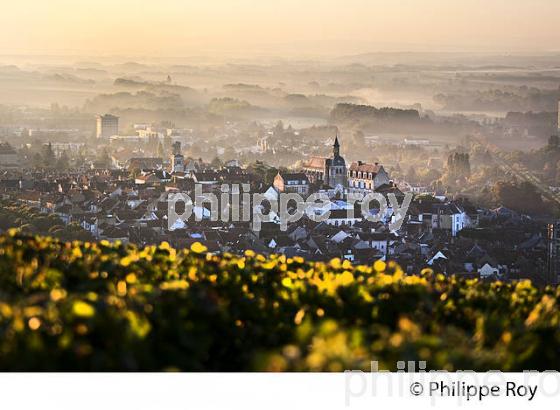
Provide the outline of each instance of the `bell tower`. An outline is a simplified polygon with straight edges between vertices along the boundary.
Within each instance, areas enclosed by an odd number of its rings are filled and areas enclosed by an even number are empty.
[[[171,158],[171,171],[174,172],[184,172],[185,168],[184,157],[181,153],[181,143],[176,141],[173,145],[173,154]]]
[[[339,157],[340,155],[340,145],[338,139],[338,133],[335,138],[335,140],[333,146],[333,156],[335,157]]]
[[[347,183],[347,171],[345,162],[344,158],[340,156],[340,145],[337,133],[333,146],[333,155],[332,159],[328,159],[328,183],[331,187],[335,188],[338,186],[346,187]]]

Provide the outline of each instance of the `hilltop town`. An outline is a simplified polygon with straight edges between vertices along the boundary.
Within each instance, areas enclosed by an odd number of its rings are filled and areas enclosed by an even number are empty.
[[[41,142],[38,150],[33,138],[38,131],[19,130],[30,143],[15,149],[8,141],[0,146],[2,208],[0,212],[0,229],[19,228],[25,232],[51,235],[66,240],[118,241],[142,246],[166,242],[179,249],[200,241],[211,253],[242,253],[249,249],[262,254],[280,253],[290,257],[299,256],[311,261],[326,261],[337,257],[358,264],[371,264],[378,260],[395,260],[410,274],[428,266],[448,274],[503,280],[530,278],[537,283],[551,283],[557,279],[549,273],[549,253],[544,220],[500,204],[492,208],[470,200],[468,195],[458,195],[456,186],[468,186],[472,180],[471,158],[468,151],[459,147],[446,154],[422,140],[409,139],[394,147],[394,152],[427,154],[426,162],[434,176],[433,181],[415,175],[414,168],[404,171],[405,164],[395,160],[389,164],[362,160],[346,161],[344,140],[333,126],[320,129],[324,139],[315,138],[310,146],[300,142],[289,147],[289,135],[297,139],[298,132],[281,124],[257,132],[252,144],[226,150],[210,161],[191,155],[201,151],[194,130],[175,128],[171,125],[133,124],[131,135],[119,133],[119,118],[113,115],[98,115],[93,142]],[[251,192],[273,199],[282,193],[297,193],[304,199],[315,193],[329,195],[329,218],[319,223],[305,217],[281,230],[278,221],[267,222],[256,232],[248,221],[239,222],[212,220],[210,202],[194,208],[198,221],[169,225],[169,194],[181,192],[193,196],[196,184],[206,193],[220,194],[223,184],[231,186],[249,186]],[[414,195],[403,222],[398,230],[391,230],[389,224],[394,216],[390,208],[377,223],[367,220],[359,209],[360,203],[349,201],[349,194],[394,195],[401,204],[407,192]],[[290,149],[301,155],[287,166],[272,165],[266,160]],[[485,149],[487,161],[497,162],[498,155]],[[236,126],[232,124],[224,129],[235,140]],[[471,152],[482,147],[471,140]]]

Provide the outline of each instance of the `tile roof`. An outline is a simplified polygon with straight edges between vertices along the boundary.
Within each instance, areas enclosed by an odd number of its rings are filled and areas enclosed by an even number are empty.
[[[322,170],[324,169],[327,158],[321,157],[312,157],[303,164],[304,169],[305,168],[314,168]]]

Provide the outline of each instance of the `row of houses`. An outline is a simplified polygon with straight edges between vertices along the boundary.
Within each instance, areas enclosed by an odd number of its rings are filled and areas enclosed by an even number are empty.
[[[255,231],[250,221],[226,222],[211,220],[211,203],[204,203],[193,210],[198,219],[175,224],[169,222],[169,193],[185,192],[192,196],[195,184],[201,184],[206,192],[220,193],[221,184],[247,184],[251,190],[272,198],[283,192],[295,192],[306,196],[313,185],[305,172],[278,173],[271,187],[264,184],[262,175],[246,170],[233,162],[217,168],[202,162],[190,169],[174,170],[163,169],[159,164],[139,161],[134,171],[101,169],[81,170],[9,170],[0,175],[0,192],[3,198],[15,200],[38,209],[41,213],[57,215],[65,224],[77,224],[98,240],[132,242],[142,246],[166,241],[179,248],[202,241],[211,252],[228,252],[241,253],[248,249],[263,253],[280,253],[289,256],[301,256],[311,260],[327,260],[337,257],[357,263],[371,263],[378,259],[395,259],[411,274],[429,265],[443,272],[488,277],[506,277],[525,274],[535,269],[527,261],[542,258],[543,240],[536,229],[528,230],[524,224],[534,225],[533,221],[504,208],[492,210],[476,208],[466,202],[449,200],[444,197],[417,195],[409,207],[403,225],[397,231],[391,231],[387,224],[392,218],[392,210],[388,209],[380,222],[372,222],[363,217],[359,203],[353,205],[346,197],[348,190],[329,187],[318,187],[330,196],[328,219],[316,223],[306,217],[288,225],[288,229],[283,231],[278,220],[271,220]],[[391,181],[374,187],[373,191],[385,195],[392,193],[401,201],[404,195]],[[500,234],[493,243],[487,229],[503,229],[507,234]]]

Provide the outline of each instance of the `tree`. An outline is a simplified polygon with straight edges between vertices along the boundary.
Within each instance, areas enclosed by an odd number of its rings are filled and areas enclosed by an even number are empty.
[[[99,154],[97,157],[97,162],[99,162],[102,166],[107,167],[109,167],[111,163],[111,158],[108,152],[107,148],[104,148]]]
[[[43,146],[43,152],[42,156],[43,162],[44,167],[49,168],[53,167],[55,165],[56,161],[56,157],[54,152],[52,148],[52,145],[49,141],[49,143]]]
[[[32,161],[33,167],[37,168],[41,168],[43,165],[44,164],[43,159],[40,153],[35,153],[32,159]]]
[[[410,166],[406,174],[406,178],[407,182],[412,183],[416,182],[417,178],[417,176],[415,168],[412,166]]]
[[[222,167],[223,166],[223,162],[221,161],[219,157],[216,156],[211,162],[211,164],[210,164],[213,168],[218,169]]]
[[[497,205],[502,205],[506,207],[522,213],[540,214],[548,212],[541,196],[537,191],[535,186],[529,182],[513,183],[501,181],[494,185],[493,189],[492,189]]]
[[[61,170],[68,169],[69,167],[69,162],[70,162],[67,154],[66,151],[64,151],[59,158],[56,163],[56,168]]]
[[[165,156],[165,151],[163,146],[161,142],[159,142],[157,148],[157,150],[156,157],[160,158],[164,158]]]
[[[158,148],[159,140],[157,136],[152,136],[151,134],[148,138],[147,147],[148,150],[153,153],[156,153]]]
[[[281,136],[283,134],[284,130],[284,125],[282,121],[280,119],[276,124],[273,130],[273,133],[275,137]]]
[[[170,152],[172,148],[173,143],[172,138],[168,135],[166,134],[163,139],[163,147],[165,152]]]
[[[81,151],[80,151],[76,157],[75,158],[74,163],[76,167],[77,168],[81,167],[84,163],[85,161],[85,157]]]
[[[260,161],[256,161],[256,162],[252,164],[247,167],[248,172],[258,177],[262,180],[263,185],[268,186],[272,185],[275,177],[278,173],[278,169],[270,166]]]

